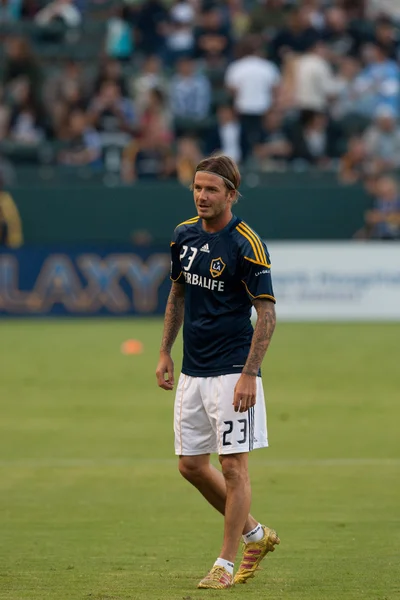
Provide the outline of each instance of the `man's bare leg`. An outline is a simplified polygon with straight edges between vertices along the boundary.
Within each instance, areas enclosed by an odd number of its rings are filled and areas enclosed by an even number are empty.
[[[192,485],[196,487],[210,504],[223,515],[225,515],[227,496],[227,487],[226,480],[223,474],[210,463],[210,455],[189,456],[180,456],[179,461],[179,469],[184,478],[188,480]],[[257,526],[258,522],[248,513],[243,529],[241,533],[245,534],[251,531]],[[242,456],[240,455],[227,455],[226,458],[232,458],[232,456]],[[221,465],[224,458],[225,457],[220,457]],[[226,463],[226,472],[228,472],[228,463]],[[246,474],[247,472],[247,457],[246,459]]]
[[[248,453],[237,453],[239,454],[225,455],[219,457],[226,486],[226,498],[224,524],[224,536],[222,548],[219,556],[233,563],[235,559],[239,545],[241,536],[244,530],[245,525],[249,517],[249,513],[251,502],[251,489],[248,471]],[[253,518],[254,524],[249,531],[258,524]]]

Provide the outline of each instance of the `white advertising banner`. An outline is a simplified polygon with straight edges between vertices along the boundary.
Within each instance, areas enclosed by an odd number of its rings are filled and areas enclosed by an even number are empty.
[[[282,320],[400,320],[400,242],[318,242],[294,243],[271,242],[267,245],[271,255],[273,286],[277,302],[276,307],[278,318]]]

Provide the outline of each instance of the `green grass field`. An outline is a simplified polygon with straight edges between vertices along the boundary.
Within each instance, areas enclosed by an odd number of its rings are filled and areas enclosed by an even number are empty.
[[[157,389],[154,374],[162,324],[160,320],[48,321],[0,321],[0,600],[62,600],[193,600],[224,595],[233,599],[343,600],[358,599],[389,600],[400,599],[400,324],[361,325],[279,324],[264,369],[264,382],[268,403],[270,449],[253,452],[251,460],[254,516],[277,529],[282,545],[262,563],[264,568],[250,584],[221,592],[200,591],[195,586],[219,553],[223,520],[178,473],[173,453],[172,394]],[[129,337],[143,340],[146,352],[138,356],[122,356],[119,345]],[[175,352],[177,371],[180,363],[180,347]]]

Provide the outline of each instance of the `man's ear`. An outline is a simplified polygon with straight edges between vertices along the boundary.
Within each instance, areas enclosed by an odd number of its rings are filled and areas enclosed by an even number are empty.
[[[229,193],[229,199],[232,205],[235,204],[237,196],[237,194],[236,190],[230,190]]]

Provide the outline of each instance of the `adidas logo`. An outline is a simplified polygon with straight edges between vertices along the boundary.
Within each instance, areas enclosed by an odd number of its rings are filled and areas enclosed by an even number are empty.
[[[208,253],[210,252],[208,243],[204,244],[200,249],[200,251]]]

